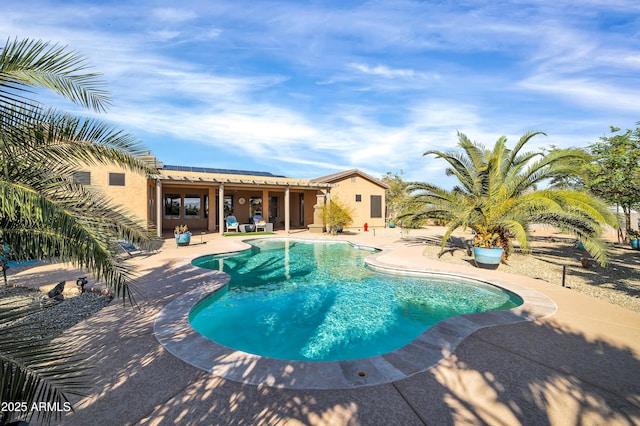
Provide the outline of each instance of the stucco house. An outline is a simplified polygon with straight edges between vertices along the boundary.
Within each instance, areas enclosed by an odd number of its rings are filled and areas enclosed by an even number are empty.
[[[318,178],[312,179],[311,182],[331,184],[331,188],[318,188],[327,201],[331,199],[337,199],[353,208],[353,223],[346,229],[365,229],[365,223],[367,228],[379,228],[385,226],[385,214],[385,190],[388,189],[388,185],[357,169],[353,169]]]
[[[171,232],[176,225],[186,224],[191,231],[225,232],[225,218],[232,213],[241,224],[249,224],[255,213],[261,214],[269,223],[269,228],[274,230],[309,229],[320,232],[324,229],[319,212],[319,207],[334,195],[353,206],[356,213],[352,227],[361,229],[365,223],[372,227],[384,227],[385,184],[357,170],[352,170],[315,179],[299,179],[265,172],[164,165],[150,154],[142,158],[158,170],[155,176],[143,176],[112,165],[94,165],[75,172],[74,179],[78,182],[99,189],[116,204],[123,206],[147,225],[157,230],[158,235]]]

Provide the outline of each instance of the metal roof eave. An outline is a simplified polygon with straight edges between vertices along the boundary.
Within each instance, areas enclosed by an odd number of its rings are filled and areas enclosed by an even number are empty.
[[[263,179],[239,178],[236,179],[227,177],[222,178],[212,177],[196,177],[165,175],[160,175],[157,180],[164,184],[219,184],[249,187],[295,188],[302,189],[317,189],[332,188],[337,185],[323,182],[299,181],[288,181]]]

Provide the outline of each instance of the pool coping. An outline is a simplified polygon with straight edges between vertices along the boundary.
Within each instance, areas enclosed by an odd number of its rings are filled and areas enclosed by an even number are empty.
[[[220,377],[247,384],[292,389],[342,389],[385,384],[406,378],[425,371],[435,366],[448,357],[462,341],[478,330],[488,327],[532,321],[553,315],[557,310],[557,305],[545,295],[531,289],[497,277],[490,279],[474,277],[466,274],[430,271],[425,269],[402,267],[385,263],[381,258],[392,249],[366,246],[342,240],[354,246],[381,250],[365,258],[365,263],[374,270],[399,274],[446,276],[476,281],[500,287],[517,294],[523,300],[523,304],[513,309],[462,315],[442,320],[408,344],[392,352],[367,358],[341,361],[311,362],[274,359],[251,354],[221,345],[206,338],[193,329],[188,320],[189,312],[203,299],[226,286],[231,278],[221,271],[211,271],[210,279],[197,288],[180,296],[165,306],[154,322],[154,336],[165,349],[188,364]],[[290,240],[322,242],[326,240],[310,240],[285,237]],[[232,253],[243,249],[226,252]]]

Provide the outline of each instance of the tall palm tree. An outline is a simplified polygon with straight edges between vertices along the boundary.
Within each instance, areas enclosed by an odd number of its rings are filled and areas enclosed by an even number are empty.
[[[53,109],[46,108],[35,99],[35,87],[48,89],[77,104],[97,112],[105,111],[111,102],[98,73],[91,73],[83,56],[64,47],[27,39],[8,41],[0,53],[0,243],[15,259],[61,260],[86,269],[105,282],[120,300],[134,302],[134,277],[129,269],[116,259],[115,240],[125,238],[146,248],[158,241],[122,207],[118,207],[99,193],[74,181],[73,172],[92,164],[113,164],[135,172],[149,175],[157,173],[137,158],[145,149],[134,137],[95,119],[78,117]],[[78,393],[81,371],[75,362],[76,353],[65,347],[45,345],[41,336],[31,334],[16,321],[16,315],[23,317],[31,311],[11,310],[0,303],[0,402],[23,401],[30,406],[35,401],[68,402],[65,392]],[[10,420],[11,416],[4,412],[0,423]],[[44,421],[51,417],[45,413]]]
[[[581,174],[580,163],[590,158],[583,150],[571,149],[555,149],[548,152],[522,152],[525,145],[534,137],[545,133],[539,132],[526,132],[512,149],[507,148],[507,137],[500,137],[492,149],[488,149],[458,131],[458,145],[463,151],[444,152],[436,150],[427,151],[423,155],[434,155],[450,163],[445,174],[458,178],[458,183],[451,191],[426,183],[419,183],[411,186],[412,195],[406,205],[404,216],[410,223],[419,224],[428,219],[440,219],[449,224],[442,241],[442,247],[457,228],[474,230],[474,246],[498,246],[504,249],[504,258],[508,258],[511,239],[515,239],[524,251],[529,251],[528,238],[530,224],[548,224],[575,235],[590,253],[603,266],[607,261],[606,243],[602,237],[603,225],[617,226],[617,221],[605,203],[585,192],[565,189],[539,188],[547,178],[561,174]]]

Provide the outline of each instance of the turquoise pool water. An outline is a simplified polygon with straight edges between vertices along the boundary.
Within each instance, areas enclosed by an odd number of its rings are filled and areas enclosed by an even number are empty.
[[[409,343],[430,327],[445,318],[468,313],[509,309],[523,303],[518,296],[491,285],[445,277],[418,277],[386,274],[372,271],[365,266],[363,258],[372,254],[372,250],[359,248],[346,243],[324,243],[274,239],[251,240],[252,249],[234,254],[201,257],[192,261],[195,266],[223,271],[231,275],[230,285],[205,299],[192,310],[189,317],[192,327],[207,338],[234,349],[271,358],[306,361],[334,361],[369,357],[393,351]]]

